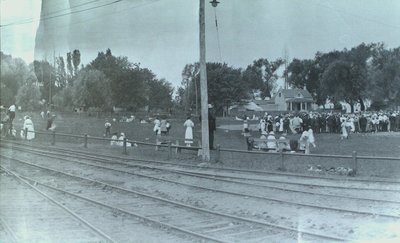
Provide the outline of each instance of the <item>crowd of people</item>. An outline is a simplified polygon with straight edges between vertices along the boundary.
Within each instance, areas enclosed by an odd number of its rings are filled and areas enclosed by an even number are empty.
[[[302,112],[295,114],[282,114],[274,116],[267,113],[264,117],[260,119],[260,131],[264,130],[268,132],[272,131],[289,134],[302,132],[311,128],[316,133],[342,133],[345,126],[347,133],[372,132],[395,132],[400,131],[400,111],[382,111],[380,112],[367,112],[346,114],[331,112]]]
[[[265,113],[265,115],[259,119],[258,129],[260,133],[260,139],[268,140],[265,145],[266,149],[272,149],[276,147],[276,143],[270,142],[279,139],[286,139],[286,136],[293,134],[301,134],[299,141],[301,147],[309,143],[316,148],[314,133],[335,133],[340,134],[340,139],[348,139],[352,133],[359,133],[396,132],[400,131],[400,111],[394,111],[366,112],[359,113],[345,114],[337,112],[305,112],[281,114],[273,116],[272,114]],[[250,119],[246,116],[243,120],[243,133],[245,137],[250,137],[248,121]]]

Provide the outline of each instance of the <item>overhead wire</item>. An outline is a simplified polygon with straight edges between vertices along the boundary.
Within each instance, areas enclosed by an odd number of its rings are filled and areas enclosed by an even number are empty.
[[[77,5],[71,6],[67,8],[61,9],[55,11],[49,12],[45,14],[41,13],[41,18],[45,17],[62,12],[67,11],[71,11],[69,10],[73,9],[86,5],[96,2],[100,1],[104,1],[102,0],[94,0],[86,2]],[[33,19],[32,17],[23,19],[10,23],[9,23],[4,26],[12,24],[16,25],[19,24],[25,24],[30,22],[28,21],[34,21],[34,18]]]
[[[57,30],[61,27],[71,26],[80,24],[84,24],[95,20],[99,18],[104,18],[105,16],[109,16],[113,15],[126,11],[137,8],[143,7],[160,1],[162,0],[153,0],[146,3],[143,3],[138,5],[134,5],[130,7],[126,6],[127,7],[122,7],[120,10],[109,13],[103,14],[100,16],[94,16],[84,20],[80,21],[71,22],[67,24],[64,24],[58,25],[54,27],[46,28],[46,30]]]
[[[88,11],[99,8],[107,6],[121,2],[122,0],[114,0],[112,2],[84,9],[73,11],[66,13],[50,16],[44,17],[37,19],[33,19],[25,21],[9,23],[8,24],[0,25],[0,28],[17,25],[19,25],[31,23],[37,21],[44,21],[46,20],[60,17],[74,14]]]
[[[216,7],[213,7],[214,11],[215,21],[216,30],[217,34],[217,39],[218,45],[219,55],[220,61],[222,64],[222,55],[220,43],[219,32],[217,17],[216,11]]]

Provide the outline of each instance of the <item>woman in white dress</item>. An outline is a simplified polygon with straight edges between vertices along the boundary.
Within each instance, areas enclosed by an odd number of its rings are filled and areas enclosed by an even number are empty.
[[[33,123],[30,117],[28,116],[26,116],[25,119],[23,126],[23,131],[26,132],[27,130],[26,139],[29,141],[35,138],[34,127]]]
[[[185,122],[184,125],[186,127],[185,136],[185,143],[187,147],[190,147],[193,142],[193,129],[194,125],[193,120],[192,122],[190,115]]]
[[[153,131],[154,131],[156,135],[160,135],[161,134],[161,130],[160,127],[161,123],[159,119],[158,118],[157,116],[156,118],[153,123],[154,123]]]

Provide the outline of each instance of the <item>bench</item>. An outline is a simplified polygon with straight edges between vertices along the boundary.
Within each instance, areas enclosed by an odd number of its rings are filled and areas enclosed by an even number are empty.
[[[282,152],[289,151],[301,152],[305,153],[305,149],[301,149],[299,141],[295,140],[283,139],[264,139],[249,137],[246,139],[247,145],[247,150],[251,152],[254,148],[255,149],[266,151],[273,151],[277,152],[282,151]],[[275,145],[270,147],[267,146],[267,143],[275,143]]]
[[[158,151],[161,146],[158,145],[163,145],[168,146],[170,145],[175,146],[175,153],[180,153],[183,146],[185,149],[192,150],[198,150],[198,154],[200,152],[201,146],[201,141],[197,139],[187,139],[179,138],[168,136],[158,136],[156,139],[156,151]],[[192,141],[191,147],[186,146],[185,140],[186,141]]]

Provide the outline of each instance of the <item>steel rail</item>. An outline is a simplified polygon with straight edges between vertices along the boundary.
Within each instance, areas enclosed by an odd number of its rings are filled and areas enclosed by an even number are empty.
[[[165,223],[160,222],[155,220],[153,220],[145,216],[125,210],[121,208],[115,207],[98,201],[73,193],[54,187],[25,176],[19,175],[18,175],[19,177],[32,182],[37,185],[41,185],[45,187],[59,192],[64,193],[82,200],[90,202],[94,204],[102,206],[112,210],[115,210],[146,221],[152,223],[188,234],[194,236],[204,239],[209,240],[216,242],[226,243],[225,241],[196,233],[188,230]],[[3,170],[4,166],[0,166]],[[17,176],[17,173],[13,172],[10,172],[16,174]],[[70,175],[68,175],[74,177],[76,176]],[[112,185],[111,188],[113,188]],[[61,173],[63,172],[58,172]],[[94,182],[96,181],[91,181]]]
[[[324,185],[307,183],[295,182],[290,182],[278,180],[269,179],[253,178],[245,178],[237,176],[220,176],[212,174],[200,172],[190,172],[191,173],[205,176],[222,177],[226,178],[243,180],[252,181],[257,181],[271,183],[279,183],[291,185],[310,186],[324,188],[345,189],[349,189],[369,191],[375,191],[380,190],[378,191],[396,192],[400,192],[400,190],[380,188],[372,188],[352,187],[340,186]],[[115,163],[118,163],[114,160],[110,161],[103,158],[99,158],[98,156],[92,155],[78,155],[80,156],[68,154],[67,155],[63,154],[63,156],[68,156],[76,158],[87,159],[89,158],[93,160],[104,161]],[[129,164],[129,166],[133,166],[142,168],[153,169],[165,170],[177,173],[188,173],[189,172],[175,169],[155,167],[157,166],[151,167],[147,165],[135,165]],[[140,160],[134,159],[134,161],[154,162],[150,160]],[[52,154],[56,154],[58,152],[46,152]],[[69,152],[73,152],[75,151],[69,150],[64,150]],[[194,166],[192,167],[199,168],[198,166]],[[360,182],[358,181],[351,181],[354,182]],[[120,157],[112,157],[114,158],[118,158]],[[124,158],[120,158],[120,159],[124,160]],[[172,164],[176,166],[178,164]],[[383,181],[378,183],[384,183]],[[399,182],[395,184],[400,184]],[[324,177],[321,178],[324,179]]]
[[[82,223],[88,227],[92,230],[98,235],[100,236],[108,242],[116,242],[113,239],[99,229],[98,229],[94,226],[78,215],[74,213],[74,212],[51,197],[37,188],[36,186],[30,184],[28,181],[17,174],[1,165],[0,164],[0,168],[9,174],[12,175],[19,180],[46,198],[53,203],[61,208],[80,222]]]
[[[284,172],[267,171],[253,170],[247,170],[226,167],[222,168],[210,166],[209,169],[219,170],[223,170],[235,172],[255,173],[259,174],[274,175],[282,175],[292,177],[296,177],[314,179],[318,179],[338,181],[350,181],[380,183],[387,183],[400,184],[400,180],[388,179],[381,178],[377,180],[378,179],[370,179],[364,178],[366,179],[358,178],[338,178],[327,176],[322,177],[322,176],[309,175],[296,173]],[[144,159],[135,159],[117,156],[113,156],[101,154],[101,156],[110,158],[114,159],[118,159],[132,161],[153,162],[151,163],[168,164],[178,166],[183,166],[195,168],[199,168],[198,166],[190,164],[184,163],[177,164],[177,163],[156,160]],[[87,156],[91,156],[92,154],[87,152],[70,149],[57,148],[57,150],[62,151],[79,153],[87,155]],[[30,145],[31,147],[44,148],[48,149],[48,147],[37,145]],[[14,141],[7,141],[7,142],[16,144],[25,145]],[[157,145],[151,144],[153,146]],[[267,152],[263,154],[268,154]],[[53,150],[55,149],[53,146]],[[167,147],[166,145],[163,146]],[[356,157],[359,158],[359,156]]]
[[[265,188],[278,190],[297,193],[310,194],[308,195],[324,196],[336,198],[343,198],[347,199],[369,201],[376,202],[389,203],[393,203],[400,204],[400,201],[389,200],[381,199],[375,199],[342,195],[335,195],[326,193],[312,192],[291,189],[274,186],[269,186],[256,184],[237,181],[224,179],[219,178],[231,178],[228,176],[212,175],[201,173],[185,171],[178,170],[166,168],[156,168],[158,170],[189,176],[191,176],[230,183]],[[41,156],[63,160],[70,162],[79,163],[84,165],[106,169],[117,172],[138,176],[159,180],[177,184],[199,188],[212,191],[217,191],[214,189],[203,187],[195,186],[190,184],[178,182],[161,178],[146,175],[138,173],[129,172],[108,167],[88,163],[80,161],[72,161],[56,155],[47,155],[40,152],[31,152],[32,153]],[[123,166],[144,168],[153,170],[155,167],[151,167],[143,165],[133,165],[121,162],[111,161],[115,164],[118,164]],[[258,199],[263,199],[275,201],[279,199],[265,197],[261,197]],[[298,203],[283,201],[285,200],[278,200],[281,202],[298,205]],[[326,207],[321,209],[330,209],[341,210],[343,209],[338,209]],[[254,197],[255,196],[244,194],[240,194],[244,196]],[[234,192],[220,191],[227,193],[232,193]],[[104,160],[104,163],[110,161]],[[320,207],[318,206],[311,206],[314,207]],[[354,211],[357,212],[363,212],[361,211]],[[373,189],[376,190],[381,190],[379,189]],[[312,205],[305,205],[308,206]]]
[[[88,181],[112,188],[131,193],[156,200],[164,202],[181,207],[201,212],[233,219],[244,222],[251,223],[263,226],[266,226],[279,229],[297,233],[331,240],[342,241],[352,241],[349,239],[341,238],[336,236],[326,235],[322,235],[317,233],[300,230],[293,228],[274,224],[265,222],[258,220],[249,219],[227,214],[221,213],[214,211],[200,208],[173,201],[144,193],[133,190],[127,189],[117,186],[106,183],[96,180],[82,177],[53,169],[48,168],[17,159],[7,157],[8,159],[16,161],[22,163],[47,170],[62,174],[75,178],[82,179],[80,180]],[[0,155],[0,157],[5,157],[7,156]]]
[[[16,243],[19,242],[20,242],[18,238],[14,233],[10,227],[8,225],[3,219],[3,216],[0,215],[0,220],[1,226],[2,224],[8,234],[10,235],[12,242]]]

